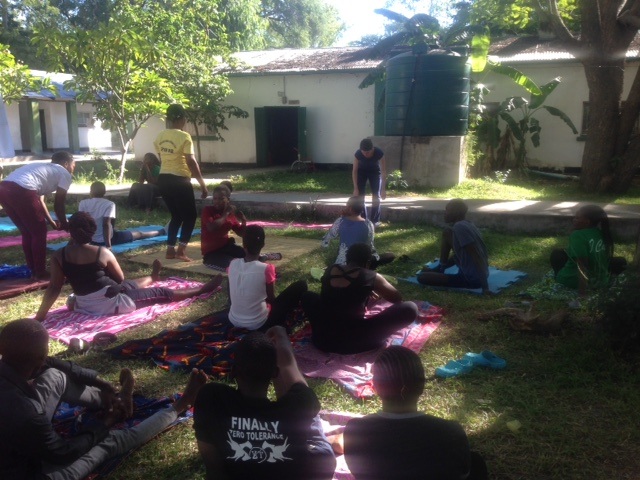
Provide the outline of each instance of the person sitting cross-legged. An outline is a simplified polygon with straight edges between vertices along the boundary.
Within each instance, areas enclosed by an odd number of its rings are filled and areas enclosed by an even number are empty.
[[[193,404],[198,390],[208,379],[203,372],[196,370],[192,372],[182,397],[166,408],[157,412],[133,428],[109,431],[110,427],[130,416],[133,410],[132,393],[135,379],[127,368],[120,371],[121,390],[119,395],[110,383],[98,377],[96,371],[84,368],[70,362],[48,357],[48,333],[42,324],[32,319],[19,319],[6,324],[0,332],[0,445],[0,478],[22,480],[40,479],[57,480],[82,480],[105,461],[139,447],[171,425],[179,415]],[[101,419],[86,426],[75,436],[63,438],[54,430],[52,419],[60,401],[104,411]]]
[[[339,249],[335,264],[342,264],[346,263],[346,254],[349,247],[356,243],[365,243],[371,246],[372,252],[372,256],[370,267],[373,271],[380,265],[388,264],[395,259],[395,255],[391,253],[378,254],[374,246],[374,237],[375,227],[371,221],[362,217],[361,213],[365,207],[364,197],[358,196],[353,196],[348,199],[346,206],[340,218],[335,221],[330,229],[325,235],[322,241],[322,247],[326,248],[329,246],[332,239],[338,238],[339,244]]]
[[[157,230],[143,231],[115,230],[116,210],[116,206],[114,202],[104,198],[106,191],[106,187],[104,183],[98,181],[91,184],[90,189],[90,198],[82,200],[79,204],[78,210],[89,213],[96,223],[97,229],[91,240],[92,245],[103,245],[110,249],[113,245],[128,243],[132,241],[166,235],[165,229],[161,228]]]
[[[349,420],[344,430],[344,449],[345,459],[351,472],[357,480],[421,480],[425,479],[442,480],[484,480],[488,479],[486,466],[481,456],[470,450],[467,436],[460,424],[422,413],[418,408],[419,397],[423,394],[425,385],[425,372],[419,355],[403,346],[392,346],[380,352],[372,368],[374,387],[382,402],[382,408],[380,412]]]
[[[439,264],[435,270],[425,267],[417,276],[418,282],[425,285],[444,286],[459,288],[482,288],[483,294],[489,294],[488,279],[489,274],[487,250],[479,231],[474,224],[465,219],[468,208],[465,202],[460,199],[453,199],[446,204],[444,216],[445,222],[450,225],[444,229],[442,237]],[[455,264],[460,269],[456,275],[444,274],[445,269]],[[448,257],[453,249],[453,258]]]
[[[382,276],[368,268],[371,260],[371,248],[368,244],[356,243],[347,250],[346,264],[336,264],[327,268],[321,280],[321,293],[307,292],[302,296],[302,306],[310,321],[312,328],[312,341],[315,346],[323,351],[346,354],[363,352],[384,346],[389,336],[414,322],[418,315],[418,308],[414,302],[402,301],[402,294]],[[365,318],[367,303],[372,296],[393,303],[387,309],[369,318]]]
[[[276,480],[319,480],[332,479],[336,464],[334,453],[322,431],[318,415],[320,404],[313,390],[309,388],[297,365],[289,339],[283,327],[276,326],[265,332],[251,332],[240,340],[235,354],[232,372],[237,382],[237,389],[223,383],[209,383],[200,390],[194,406],[194,427],[199,451],[205,465],[207,480],[249,479]],[[271,381],[274,385],[276,401],[269,400],[267,394]]]

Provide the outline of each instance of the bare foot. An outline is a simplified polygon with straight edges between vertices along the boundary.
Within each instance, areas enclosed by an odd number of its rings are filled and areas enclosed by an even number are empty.
[[[202,370],[192,369],[187,384],[181,397],[174,402],[173,406],[178,413],[182,413],[191,407],[194,403],[198,392],[201,387],[207,383],[208,377]]]
[[[135,383],[132,373],[128,368],[123,368],[120,372],[119,380],[121,385],[120,398],[125,411],[126,418],[130,418],[133,414],[133,400],[132,398],[134,385]]]
[[[217,274],[213,279],[208,282],[204,284],[200,290],[199,294],[202,294],[211,292],[218,288],[221,284],[223,280],[223,276],[221,274]]]
[[[168,259],[175,259],[176,257],[176,252],[174,247],[168,247],[166,253],[165,258]]]
[[[152,268],[151,277],[153,281],[157,281],[160,280],[160,271],[162,267],[162,266],[161,262],[157,259],[155,259],[152,265]]]
[[[193,261],[192,259],[185,254],[180,254],[176,253],[174,258],[185,262],[189,262]]]

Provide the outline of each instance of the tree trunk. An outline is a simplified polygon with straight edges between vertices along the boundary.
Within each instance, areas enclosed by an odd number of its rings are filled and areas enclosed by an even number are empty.
[[[624,60],[604,60],[600,58],[594,58],[583,61],[587,81],[589,88],[589,108],[588,131],[583,156],[580,183],[583,190],[593,192],[606,192],[612,188],[614,180],[614,173],[611,161],[615,155],[619,126],[620,103],[623,85]]]
[[[120,172],[119,176],[118,183],[122,183],[124,178],[124,174],[126,169],[126,158],[131,141],[132,140],[129,140],[123,145],[120,162]]]
[[[638,270],[640,270],[640,226],[638,230],[638,235],[636,247],[634,256],[632,264]]]
[[[196,139],[197,157],[196,159],[199,164],[203,163],[202,162],[201,149],[201,142],[199,132],[198,125],[196,121],[193,122],[195,131]]]

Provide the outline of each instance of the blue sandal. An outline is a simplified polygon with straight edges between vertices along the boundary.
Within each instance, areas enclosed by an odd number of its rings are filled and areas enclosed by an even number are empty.
[[[486,350],[480,353],[474,353],[470,352],[466,354],[464,358],[473,364],[473,365],[487,367],[494,369],[504,369],[506,366],[506,361],[490,351]]]
[[[468,373],[472,370],[474,366],[472,362],[465,358],[458,360],[451,360],[445,365],[441,367],[436,368],[435,373],[438,377],[447,378],[454,377]]]

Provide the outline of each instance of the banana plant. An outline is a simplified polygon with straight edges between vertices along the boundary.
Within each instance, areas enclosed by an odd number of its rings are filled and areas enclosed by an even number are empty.
[[[536,116],[540,111],[545,111],[551,115],[559,118],[577,135],[577,129],[567,114],[555,107],[544,105],[549,96],[561,82],[561,77],[557,77],[539,88],[532,80],[521,74],[522,86],[530,92],[529,100],[521,96],[508,97],[500,104],[498,115],[507,124],[507,129],[503,135],[512,135],[518,143],[515,152],[516,167],[521,168],[526,167],[526,143],[529,138],[534,147],[538,147],[540,143],[540,136],[542,128]]]

